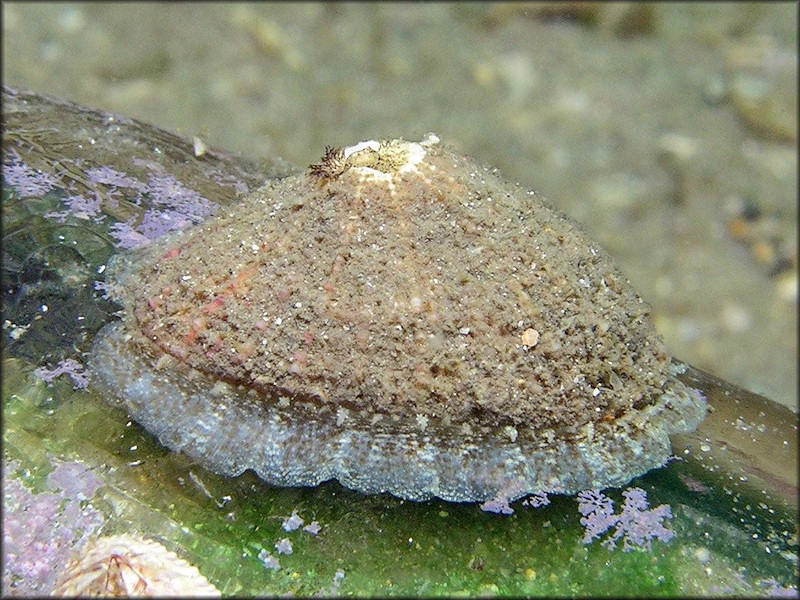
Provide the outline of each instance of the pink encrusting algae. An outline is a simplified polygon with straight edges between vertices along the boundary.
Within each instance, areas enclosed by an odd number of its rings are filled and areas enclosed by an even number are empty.
[[[583,516],[580,523],[585,527],[584,543],[590,543],[593,539],[598,538],[611,528],[615,527],[614,532],[601,543],[609,549],[616,548],[618,539],[623,538],[623,551],[627,552],[637,547],[649,550],[652,544],[651,539],[657,539],[668,543],[675,534],[664,526],[663,521],[672,518],[671,508],[666,504],[649,510],[646,492],[640,488],[633,487],[622,492],[625,499],[621,513],[616,515],[613,510],[613,501],[599,491],[584,490],[578,494],[579,511]]]
[[[52,370],[45,367],[39,367],[34,370],[34,375],[38,378],[48,383],[61,375],[67,375],[73,382],[75,389],[82,389],[87,387],[89,383],[89,374],[84,366],[76,360],[71,358],[61,360]]]
[[[2,173],[4,183],[20,197],[39,197],[56,190],[61,194],[62,209],[45,213],[44,217],[63,223],[69,218],[99,222],[106,220],[107,215],[104,211],[104,203],[117,203],[124,192],[130,197],[129,202],[148,206],[139,219],[114,222],[109,225],[109,233],[116,241],[116,247],[127,250],[142,247],[167,234],[198,224],[215,213],[219,207],[195,190],[187,187],[157,163],[150,161],[134,160],[134,164],[147,170],[146,179],[140,179],[108,166],[91,167],[85,168],[84,177],[88,189],[78,191],[75,183],[61,173],[50,173],[31,168],[13,147],[4,154]],[[231,176],[219,176],[217,183],[246,191],[247,185]]]
[[[97,534],[105,523],[105,516],[89,502],[103,483],[86,464],[78,462],[66,462],[51,457],[54,468],[47,476],[44,492],[34,493],[12,474],[20,466],[14,461],[5,462],[3,472],[3,563],[2,596],[43,596],[52,592],[59,574],[59,569],[68,563],[72,552],[85,546],[93,536]]]

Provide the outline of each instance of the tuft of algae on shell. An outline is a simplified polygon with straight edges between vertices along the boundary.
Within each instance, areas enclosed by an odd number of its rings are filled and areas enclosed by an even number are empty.
[[[677,380],[675,370],[648,316],[648,308],[601,248],[533,193],[503,180],[497,172],[447,150],[432,133],[421,142],[367,141],[342,149],[328,148],[322,162],[297,175],[272,181],[223,214],[132,254],[116,256],[108,268],[109,291],[123,307],[122,321],[106,326],[95,341],[90,362],[96,384],[171,449],[183,451],[219,474],[236,475],[250,468],[267,482],[283,486],[310,486],[331,479],[366,493],[386,492],[416,501],[435,496],[452,501],[482,501],[501,495],[512,500],[534,492],[568,493],[620,485],[667,461],[671,452],[669,434],[692,431],[706,414],[703,397]]]

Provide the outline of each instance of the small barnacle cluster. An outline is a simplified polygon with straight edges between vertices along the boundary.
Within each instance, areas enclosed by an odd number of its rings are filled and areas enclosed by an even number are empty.
[[[96,539],[64,568],[52,596],[110,596],[119,597],[142,596],[179,596],[220,597],[220,591],[203,576],[197,568],[153,540],[125,534]]]
[[[338,147],[334,147],[327,145],[325,149],[325,153],[321,160],[322,162],[309,165],[309,174],[321,184],[326,183],[339,177],[346,169],[343,149]]]
[[[355,169],[362,175],[370,174],[385,179],[397,174],[415,170],[426,154],[426,148],[439,143],[439,137],[432,133],[419,143],[406,142],[401,139],[387,140],[372,140],[362,141],[352,146],[342,148],[327,146],[321,162],[309,166],[309,175],[322,185],[338,179],[346,172]]]

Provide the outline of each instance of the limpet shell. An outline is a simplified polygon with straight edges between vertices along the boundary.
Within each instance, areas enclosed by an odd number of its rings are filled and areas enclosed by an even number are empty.
[[[328,149],[322,161],[301,174],[271,181],[225,213],[137,252],[115,258],[109,266],[109,290],[123,307],[121,322],[108,325],[97,338],[90,358],[94,377],[111,402],[119,403],[169,448],[183,451],[218,473],[236,475],[251,468],[267,482],[284,486],[309,486],[331,479],[366,493],[386,492],[416,501],[434,496],[453,501],[483,501],[501,494],[511,499],[535,492],[567,493],[619,485],[665,462],[670,455],[669,434],[692,431],[706,414],[703,398],[677,380],[671,361],[649,318],[649,309],[602,249],[534,193],[506,182],[494,171],[446,149],[432,133],[423,142],[369,140],[344,149]]]

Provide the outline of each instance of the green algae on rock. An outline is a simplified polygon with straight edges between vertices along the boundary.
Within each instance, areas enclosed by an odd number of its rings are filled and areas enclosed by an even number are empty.
[[[107,326],[95,341],[90,362],[96,384],[170,448],[185,452],[219,474],[237,475],[250,467],[268,482],[284,486],[315,485],[330,478],[365,493],[387,492],[416,501],[434,496],[453,501],[483,501],[500,495],[512,499],[536,492],[574,493],[580,490],[616,486],[666,462],[671,452],[669,434],[692,431],[706,414],[703,397],[680,382],[648,317],[648,308],[601,249],[534,194],[502,180],[496,172],[442,148],[433,134],[419,143],[369,140],[343,149],[328,149],[321,163],[301,174],[271,181],[226,213],[131,254],[116,256],[108,266],[108,290],[124,306],[122,321]]]

